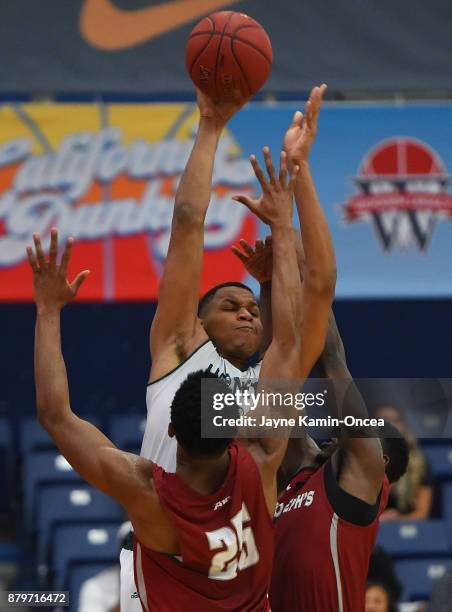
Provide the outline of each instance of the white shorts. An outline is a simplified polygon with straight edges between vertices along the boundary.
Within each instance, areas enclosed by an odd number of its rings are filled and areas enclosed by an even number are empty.
[[[120,564],[121,568],[120,575],[120,612],[142,612],[142,607],[135,584],[134,575],[133,551],[128,549],[122,548],[120,554]]]

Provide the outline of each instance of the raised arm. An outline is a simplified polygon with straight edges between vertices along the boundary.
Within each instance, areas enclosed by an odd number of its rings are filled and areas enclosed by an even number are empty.
[[[134,455],[118,450],[106,436],[91,424],[77,417],[71,410],[67,374],[61,348],[60,323],[60,310],[75,297],[81,285],[90,271],[81,272],[71,284],[67,281],[66,276],[72,245],[72,238],[68,242],[59,266],[57,262],[57,231],[52,229],[49,261],[44,256],[39,235],[34,236],[36,255],[28,247],[27,252],[34,279],[34,293],[37,309],[35,336],[35,376],[38,419],[72,467],[87,481],[122,504],[132,518],[139,517],[146,512],[152,514],[155,496],[149,485],[151,462]]]
[[[261,345],[259,349],[259,354],[261,358],[270,345],[273,333],[272,326],[271,301],[272,254],[272,237],[270,234],[264,241],[260,240],[256,240],[254,247],[245,240],[241,238],[240,243],[242,250],[235,246],[230,247],[232,251],[243,264],[246,270],[252,277],[256,279],[260,286],[259,303],[259,307],[263,331],[263,335]]]
[[[375,432],[373,437],[369,437],[372,432],[370,427],[366,427],[365,432],[368,437],[357,437],[359,430],[345,429],[341,432],[339,452],[343,455],[343,466],[340,473],[339,484],[345,491],[370,504],[375,504],[383,482],[385,467],[381,443]],[[359,419],[369,419],[366,405],[360,392],[354,383],[348,368],[343,343],[339,333],[333,312],[331,310],[326,341],[319,363],[321,374],[330,379],[334,388],[336,401],[335,412],[340,419],[350,416]],[[332,459],[338,461],[338,455]]]
[[[309,154],[316,135],[319,113],[326,86],[314,87],[307,105],[305,119],[300,111],[295,114],[293,121],[284,138],[284,148],[288,155],[288,165],[289,169],[296,165],[300,168],[295,186],[295,197],[300,225],[303,235],[303,241],[299,232],[294,232],[299,271],[302,282],[302,307],[303,311],[302,324],[299,329],[304,347],[302,369],[314,363],[321,353],[326,332],[328,315],[335,291],[336,271],[334,249],[326,219],[319,202],[308,162]],[[267,282],[266,271],[271,263],[271,248],[261,249],[259,244],[254,248],[245,241],[240,240],[242,251],[235,247],[233,251],[243,262],[247,270],[261,284],[260,305],[264,330],[264,339],[261,355],[271,342],[272,329],[271,303],[271,283]]]
[[[244,239],[239,240],[242,251],[237,246],[232,246],[231,249],[238,259],[243,263],[246,270],[251,276],[257,280],[260,286],[259,301],[259,307],[263,329],[263,337],[259,353],[262,358],[271,343],[273,333],[271,305],[271,293],[272,285],[271,281],[272,273],[272,238],[270,234],[265,240],[265,244],[262,240],[256,240],[254,247]],[[301,282],[303,282],[304,272],[304,252],[299,231],[293,229],[293,233],[298,262],[298,266]]]
[[[271,343],[263,361],[260,378],[283,378],[288,379],[299,376],[300,350],[299,330],[301,325],[301,283],[298,268],[292,221],[293,203],[293,191],[298,175],[298,167],[294,167],[288,183],[286,179],[286,155],[283,151],[281,155],[279,176],[276,175],[269,149],[264,147],[264,159],[268,171],[269,181],[265,176],[255,157],[251,157],[252,166],[262,189],[262,196],[256,201],[244,195],[233,198],[242,203],[265,223],[270,226],[272,234],[271,241],[267,239],[267,249],[271,245],[272,256],[271,293],[272,326],[273,330]],[[283,357],[283,364],[276,357],[277,352]],[[268,280],[268,270],[264,280]]]
[[[204,222],[211,195],[213,166],[220,135],[228,120],[240,106],[236,104],[216,105],[202,93],[198,92],[198,101],[200,112],[200,119],[197,136],[189,159],[176,194],[169,247],[162,278],[160,283],[158,308],[151,327],[150,344],[152,363],[150,379],[154,380],[168,373],[190,354],[207,337],[198,319],[197,314],[204,243]]]
[[[334,296],[336,276],[336,268],[334,248],[327,222],[319,201],[313,181],[308,160],[310,151],[316,135],[319,114],[326,85],[313,88],[305,110],[305,117],[299,112],[295,114],[293,121],[285,136],[284,147],[288,155],[288,166],[296,165],[300,167],[295,187],[295,198],[301,231],[304,250],[303,307],[303,318],[302,331],[304,351],[303,358],[307,364],[315,362],[322,351],[328,323],[328,315]]]
[[[292,216],[293,208],[293,189],[298,169],[294,168],[290,183],[286,184],[286,154],[282,154],[279,178],[275,173],[268,148],[263,151],[269,175],[269,182],[253,156],[251,160],[253,168],[262,188],[262,196],[258,201],[242,196],[235,199],[243,203],[255,214],[270,226],[272,234],[272,270],[271,303],[273,333],[270,345],[263,359],[257,392],[274,393],[291,393],[298,389],[298,384],[293,383],[309,373],[300,368],[301,358],[301,344],[299,331],[301,324],[301,283],[297,263],[297,256],[293,236]],[[273,509],[276,501],[276,472],[283,458],[287,445],[288,429],[283,427],[277,431],[271,428],[265,432],[266,436],[249,442],[249,447],[260,469],[269,510]],[[275,404],[271,406],[259,405],[253,415],[260,422],[261,416],[291,418],[295,412],[294,406]]]

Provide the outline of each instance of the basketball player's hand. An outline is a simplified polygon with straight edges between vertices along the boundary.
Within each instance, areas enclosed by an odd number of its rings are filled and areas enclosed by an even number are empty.
[[[27,247],[28,260],[33,273],[34,287],[34,298],[38,309],[54,309],[59,310],[66,304],[74,299],[80,287],[90,272],[86,270],[79,273],[71,284],[67,279],[67,270],[70,259],[73,243],[73,239],[69,238],[62,256],[60,264],[57,263],[58,247],[58,236],[57,231],[54,227],[51,231],[51,240],[48,260],[45,256],[41,243],[40,235],[35,233],[33,237],[35,248],[35,254],[32,247]]]
[[[232,252],[241,260],[244,265],[247,272],[261,284],[270,281],[272,277],[272,268],[273,264],[272,253],[272,236],[270,235],[264,241],[260,240],[256,240],[254,248],[244,239],[240,239],[240,244],[243,250],[241,250],[235,246],[231,247]]]
[[[268,181],[255,156],[251,156],[250,159],[254,172],[262,188],[262,196],[258,199],[253,199],[246,196],[234,196],[233,199],[243,204],[262,221],[270,226],[280,223],[292,225],[293,197],[296,177],[299,170],[298,166],[294,166],[287,182],[287,154],[282,150],[280,157],[280,171],[277,177],[273,164],[269,148],[265,146],[263,150],[265,163],[267,170],[269,179]]]
[[[234,100],[226,102],[216,102],[197,88],[197,101],[201,118],[210,119],[215,127],[217,129],[221,131],[225,126],[231,117],[243,107],[248,100],[242,98],[239,92],[237,92]]]
[[[306,104],[305,109],[305,117],[299,110],[295,114],[292,123],[286,133],[284,139],[284,149],[288,155],[288,165],[299,165],[307,160],[313,143],[317,133],[318,119],[324,94],[328,86],[324,84],[319,87],[314,87]]]

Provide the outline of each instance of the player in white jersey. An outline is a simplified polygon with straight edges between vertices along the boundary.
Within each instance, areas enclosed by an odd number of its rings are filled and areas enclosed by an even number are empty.
[[[169,438],[166,434],[169,422],[169,415],[168,398],[172,399],[177,390],[190,373],[200,370],[207,370],[227,380],[240,379],[241,383],[247,381],[251,384],[259,378],[260,364],[249,368],[243,372],[218,353],[212,341],[208,340],[198,347],[188,358],[173,371],[148,385],[146,399],[148,414],[141,452],[146,458],[153,457],[153,460],[168,472],[174,472],[176,468],[176,450],[177,444],[174,438]]]
[[[170,406],[176,391],[190,372],[207,369],[232,378],[238,377],[257,380],[260,367],[247,369],[247,362],[262,346],[262,325],[257,301],[250,289],[240,283],[227,283],[208,292],[202,303],[198,303],[204,245],[204,222],[211,195],[213,166],[220,135],[228,120],[245,101],[216,104],[198,91],[200,119],[196,140],[176,194],[169,248],[159,289],[159,304],[151,327],[150,346],[152,365],[146,399],[148,415],[141,455],[155,462],[168,471],[174,471],[176,463],[176,443],[167,433],[170,416]],[[142,612],[134,582],[132,549],[121,550],[121,612]]]

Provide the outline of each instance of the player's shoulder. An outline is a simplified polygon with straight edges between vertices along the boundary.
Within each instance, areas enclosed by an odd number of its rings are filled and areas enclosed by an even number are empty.
[[[235,440],[230,447],[230,452],[231,458],[237,465],[236,470],[241,473],[242,477],[249,479],[253,479],[258,472],[259,474],[259,459],[254,451],[254,445],[250,441],[243,439],[245,440]]]
[[[135,470],[141,481],[143,492],[151,496],[158,496],[158,488],[157,484],[166,472],[162,468],[149,459],[142,456],[134,456],[135,460]]]
[[[202,369],[213,369],[219,356],[211,340],[207,339],[194,348],[186,358],[180,361],[176,366],[160,376],[153,379],[148,382],[148,391],[156,389],[170,383],[175,380],[183,379],[190,373]]]
[[[324,486],[326,497],[334,513],[340,519],[357,527],[370,527],[376,522],[381,512],[382,501],[387,498],[388,487],[386,485],[387,479],[385,479],[375,504],[370,504],[346,491],[339,484],[332,460],[329,458],[322,467],[322,473]]]

